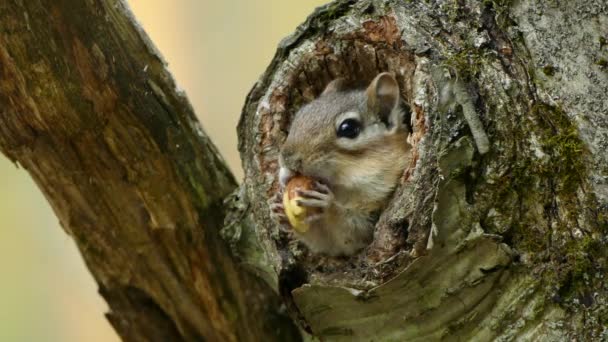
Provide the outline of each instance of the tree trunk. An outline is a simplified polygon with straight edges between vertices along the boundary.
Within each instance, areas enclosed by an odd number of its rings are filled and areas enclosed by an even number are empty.
[[[608,339],[607,287],[604,283],[608,226],[608,89],[607,64],[608,6],[604,1],[543,2],[539,1],[344,1],[336,1],[316,11],[293,35],[283,41],[271,65],[248,96],[239,127],[240,149],[246,173],[239,199],[249,223],[240,229],[255,232],[267,256],[262,260],[249,259],[284,296],[293,315],[315,335],[327,340],[408,340],[533,340]],[[272,222],[266,202],[277,190],[277,153],[299,106],[317,96],[331,79],[341,77],[366,81],[382,71],[394,72],[412,109],[414,161],[404,174],[402,183],[377,223],[374,242],[363,254],[346,260],[332,260],[310,255]]]
[[[299,332],[281,313],[277,292],[299,326],[323,340],[533,340],[608,339],[608,288],[604,283],[608,218],[608,8],[603,0],[570,2],[338,0],[316,10],[296,32],[281,43],[273,61],[247,98],[238,130],[245,173],[244,183],[223,205],[222,200],[236,184],[195,119],[187,100],[178,92],[162,61],[120,1],[17,0],[0,3],[0,151],[28,170],[48,199],[66,231],[73,236],[112,311],[107,315],[124,340],[298,340]],[[361,254],[350,258],[329,258],[310,254],[270,218],[267,200],[275,194],[278,151],[299,106],[315,97],[333,77],[367,80],[382,71],[394,72],[412,109],[412,162],[376,226],[374,242]],[[226,222],[222,234],[242,266],[237,265],[218,236],[225,212]]]

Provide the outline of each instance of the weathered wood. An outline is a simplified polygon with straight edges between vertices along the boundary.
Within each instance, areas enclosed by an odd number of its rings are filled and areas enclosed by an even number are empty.
[[[608,292],[605,283],[608,204],[608,80],[606,70],[608,7],[601,1],[544,2],[540,1],[453,1],[341,0],[318,9],[295,33],[282,42],[272,63],[246,99],[239,127],[240,149],[247,175],[234,205],[240,210],[224,233],[244,260],[282,293],[294,318],[315,335],[328,340],[558,340],[607,338]],[[381,71],[394,72],[412,109],[414,159],[394,197],[377,223],[375,241],[364,253],[349,259],[332,259],[311,255],[271,219],[267,200],[277,192],[277,157],[295,111],[304,103],[315,97],[333,77],[366,80]]]
[[[74,238],[110,309],[108,318],[123,339],[130,341],[282,341],[299,339],[299,333],[291,321],[280,313],[278,296],[265,284],[236,264],[218,234],[224,218],[223,198],[236,187],[236,183],[215,148],[197,122],[190,104],[177,89],[161,58],[149,42],[122,1],[9,0],[0,2],[0,150],[9,158],[28,171],[51,204],[63,228]]]

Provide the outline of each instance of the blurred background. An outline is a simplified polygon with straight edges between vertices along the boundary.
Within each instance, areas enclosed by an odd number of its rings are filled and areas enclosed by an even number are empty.
[[[236,176],[240,179],[242,172],[236,146],[235,128],[246,94],[271,60],[278,42],[296,28],[314,8],[329,0],[225,0],[221,1],[201,0],[128,0],[135,15],[165,57],[178,83],[187,93],[205,129],[222,152]],[[0,342],[25,341],[119,341],[103,314],[107,311],[107,306],[97,293],[97,288],[70,238],[61,229],[49,206],[28,175],[0,155],[0,299]]]

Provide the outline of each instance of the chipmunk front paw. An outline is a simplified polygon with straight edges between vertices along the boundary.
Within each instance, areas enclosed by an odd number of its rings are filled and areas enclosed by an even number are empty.
[[[329,208],[334,205],[335,196],[334,195],[330,188],[326,185],[317,181],[314,184],[314,188],[310,190],[297,190],[297,194],[299,197],[296,203],[300,206],[312,208],[317,208],[323,211]],[[319,216],[323,214],[318,214],[310,216],[309,219],[315,216]]]

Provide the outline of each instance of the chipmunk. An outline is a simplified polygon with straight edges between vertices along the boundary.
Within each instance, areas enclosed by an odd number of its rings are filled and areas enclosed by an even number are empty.
[[[385,206],[405,169],[411,147],[407,141],[409,131],[401,101],[398,83],[391,73],[381,73],[375,77],[366,89],[345,89],[345,80],[337,79],[329,83],[319,97],[301,108],[296,114],[285,142],[281,149],[279,160],[280,167],[279,178],[282,192],[293,175],[304,175],[316,180],[314,189],[298,191],[299,198],[297,205],[317,209],[317,213],[306,218],[311,228],[304,233],[293,232],[313,253],[322,253],[333,256],[354,254],[372,241],[376,213]],[[276,194],[279,200],[271,205],[272,211],[284,222],[285,216],[280,194]]]

